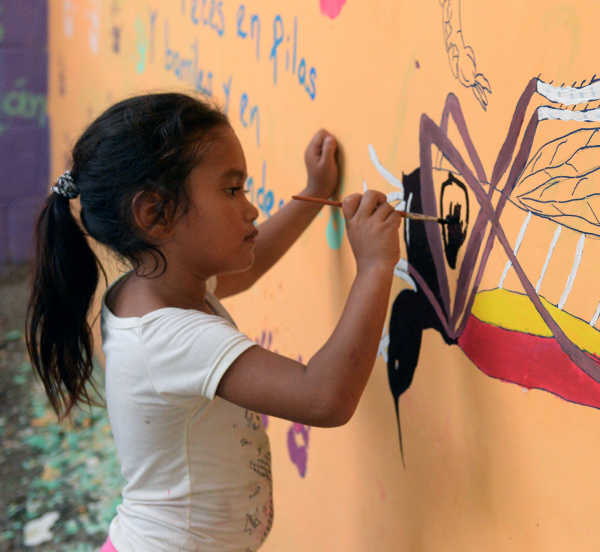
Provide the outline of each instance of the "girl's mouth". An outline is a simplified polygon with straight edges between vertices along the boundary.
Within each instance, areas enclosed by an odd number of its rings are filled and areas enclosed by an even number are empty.
[[[258,231],[256,228],[252,233],[247,236],[244,241],[251,242],[249,243],[255,244],[256,242],[256,237],[257,237],[259,232]]]

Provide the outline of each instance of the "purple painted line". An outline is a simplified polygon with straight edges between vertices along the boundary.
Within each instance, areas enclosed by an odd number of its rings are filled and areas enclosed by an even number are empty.
[[[484,193],[480,183],[473,174],[454,145],[447,136],[427,115],[422,115],[421,120],[420,145],[421,153],[421,181],[423,200],[423,210],[432,208],[426,205],[425,197],[430,204],[435,201],[435,191],[433,186],[431,156],[431,146],[434,145],[438,147],[458,171],[471,189],[479,189]],[[439,228],[431,228],[430,224],[426,229],[428,241],[436,267],[440,289],[440,293],[443,299],[450,330],[449,335],[454,338],[458,336],[452,323],[453,315],[456,310],[456,305],[452,306],[450,302],[448,277]],[[465,279],[469,280],[474,267],[467,265],[462,261],[467,270],[460,272],[457,287],[457,294],[461,293],[461,288],[466,286]],[[466,250],[478,253],[480,242],[472,241],[478,237],[472,233]],[[477,218],[483,217],[481,210]]]
[[[456,291],[454,304],[449,312],[449,326],[453,329],[452,333],[461,334],[456,331],[457,320],[465,314],[463,310],[472,275],[487,226],[487,221],[480,211],[476,219],[467,243],[461,266],[459,270],[458,287]],[[469,180],[462,174],[470,188],[474,186],[481,186],[480,182],[487,182],[485,171],[469,134],[461,107],[457,97],[451,93],[447,98],[440,126],[441,135],[447,137],[449,118],[451,114],[477,175],[477,180]],[[457,165],[464,162],[459,152],[448,152],[442,150],[452,164]]]
[[[260,414],[264,429],[266,430],[268,428],[269,422],[269,417],[268,415]]]
[[[538,78],[532,78],[529,82],[521,96],[518,102],[513,115],[507,136],[497,158],[492,174],[491,185],[495,188],[500,179],[508,168],[524,119],[527,108],[532,97],[536,91]]]
[[[481,184],[481,177],[485,178],[485,174],[469,135],[459,102],[452,94],[448,96],[440,127],[436,126],[426,115],[422,115],[420,136],[421,156],[422,192],[432,204],[431,195],[435,194],[433,187],[431,156],[431,145],[435,144],[457,169],[475,195],[481,208],[468,241],[458,279],[454,305],[450,305],[449,294],[446,298],[444,291],[448,289],[446,266],[441,251],[433,252],[441,249],[441,240],[427,227],[428,239],[433,255],[438,254],[438,258],[434,257],[442,298],[446,306],[448,334],[452,337],[458,337],[466,325],[470,311],[488,259],[499,222],[499,218],[506,203],[507,197],[526,163],[537,125],[537,118],[535,114],[530,122],[503,193],[495,210],[491,203],[492,195],[498,180],[509,166],[519,133],[530,98],[535,91],[537,79],[532,79],[519,101],[509,129],[508,136],[502,147],[495,165],[491,187],[486,193]],[[452,116],[466,147],[479,179],[475,179],[459,152],[446,135],[450,114]],[[478,268],[473,287],[469,290],[482,243],[485,237],[487,225],[492,220],[492,227]],[[490,211],[495,213],[490,219]]]
[[[431,146],[433,142],[430,138],[432,125],[439,129],[427,115],[423,114],[420,121],[420,129],[419,136],[420,144],[421,190],[422,212],[439,217],[432,173],[432,157]],[[439,290],[445,312],[450,313],[450,295],[445,263],[443,246],[439,229],[433,225],[425,225],[425,231],[438,277]]]
[[[447,135],[449,116],[451,115],[462,139],[470,158],[478,178],[480,182],[487,182],[487,177],[482,163],[478,155],[467,128],[466,122],[458,98],[451,92],[447,97],[446,102],[442,116],[440,127],[444,134]]]
[[[448,324],[447,318],[441,306],[433,293],[419,272],[410,265],[409,266],[409,273],[424,293],[430,302],[448,335],[453,334]]]
[[[293,423],[287,434],[287,441],[290,458],[297,468],[301,477],[305,477],[307,468],[309,439],[310,427],[297,423]],[[296,439],[300,435],[302,443],[299,444]]]
[[[580,349],[569,339],[544,306],[517,259],[500,223],[497,212],[501,212],[507,200],[507,196],[504,192],[495,210],[491,204],[487,195],[481,186],[474,186],[473,190],[483,210],[492,224],[494,230],[509,259],[513,263],[513,267],[526,293],[531,300],[556,339],[564,353],[586,373],[595,380],[600,382],[600,366]],[[538,122],[537,114],[534,114],[528,125],[522,144],[505,187],[511,189],[525,164],[533,139]],[[450,145],[450,151],[455,149],[446,137],[442,136],[443,146]],[[468,171],[467,175],[472,178],[469,170],[465,167]],[[462,172],[462,167],[456,167]]]
[[[517,104],[507,136],[496,161],[489,190],[487,195],[490,200],[499,180],[507,169],[512,157],[529,102],[537,87],[537,79],[533,78],[528,84]],[[513,169],[522,162],[522,167],[514,175],[514,181],[510,186],[510,174],[501,196],[496,207],[495,211],[498,222],[509,195],[526,162],[531,146],[533,135],[531,130],[532,122],[530,121],[516,161]],[[483,273],[493,246],[495,233],[492,227],[483,253],[476,278],[465,311],[468,316],[475,298],[476,292],[483,277]],[[458,329],[461,334],[468,321],[469,316],[464,317]],[[537,117],[534,113],[535,120],[533,133],[537,124]],[[522,153],[526,151],[524,159]],[[525,145],[529,142],[529,146]]]
[[[495,210],[495,219],[500,226],[499,220],[510,194],[514,186],[526,163],[533,141],[538,122],[537,111],[532,117],[528,125],[522,144],[501,195]],[[475,298],[475,293],[483,277],[483,272],[492,249],[495,235],[493,228],[488,238],[482,257],[482,261],[477,275],[474,290],[469,300],[467,313],[469,313]],[[463,320],[460,328],[461,333],[468,321],[468,315]],[[517,108],[525,112],[527,105],[522,105],[520,101]],[[504,153],[512,158],[512,151]],[[513,149],[517,144],[512,144]],[[518,131],[514,134],[518,137]]]

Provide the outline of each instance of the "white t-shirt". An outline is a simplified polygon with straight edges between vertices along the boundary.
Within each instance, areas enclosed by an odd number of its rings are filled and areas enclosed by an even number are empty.
[[[118,318],[102,303],[102,327],[103,349],[106,356],[106,402],[123,474],[127,482],[123,492],[123,502],[110,526],[110,539],[118,552],[174,552],[185,551],[254,552],[268,535],[273,519],[270,446],[260,416],[215,396],[220,379],[231,364],[241,353],[256,344],[238,330],[226,311],[212,293],[207,292],[207,301],[218,316],[192,310],[165,307],[140,317]]]

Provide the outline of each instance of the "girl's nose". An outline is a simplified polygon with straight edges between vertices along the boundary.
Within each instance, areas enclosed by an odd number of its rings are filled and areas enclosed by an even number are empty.
[[[248,219],[253,222],[258,218],[259,212],[257,208],[248,200],[246,195],[247,206],[247,210],[246,211]]]

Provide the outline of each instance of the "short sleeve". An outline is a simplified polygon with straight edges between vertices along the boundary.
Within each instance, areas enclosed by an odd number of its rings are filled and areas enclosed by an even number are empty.
[[[143,325],[141,329],[141,339],[142,353],[149,377],[156,392],[162,395],[173,404],[194,408],[200,398],[214,399],[219,382],[230,365],[245,351],[256,344],[232,324],[221,317],[190,310],[173,310]]]

